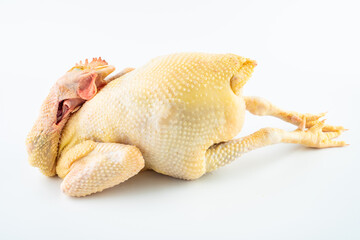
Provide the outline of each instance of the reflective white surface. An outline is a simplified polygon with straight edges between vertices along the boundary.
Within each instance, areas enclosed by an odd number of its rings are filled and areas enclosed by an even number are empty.
[[[356,1],[300,1],[296,3],[288,1],[231,1],[181,1],[177,2],[157,1],[135,1],[124,3],[117,1],[93,1],[52,3],[48,1],[1,1],[0,6],[0,72],[1,76],[0,99],[0,239],[132,239],[360,239],[360,209],[360,146],[359,108],[360,66],[359,6]],[[260,149],[247,154],[233,163],[195,181],[183,181],[151,172],[145,172],[112,189],[84,198],[70,198],[60,192],[61,179],[43,177],[38,170],[28,165],[24,142],[26,136],[37,116],[41,104],[52,84],[76,62],[83,59],[101,56],[120,70],[126,67],[139,67],[155,56],[182,51],[194,51],[223,53],[230,52],[258,60],[258,65],[252,78],[244,88],[244,94],[262,96],[284,109],[315,113],[328,111],[328,123],[351,129],[340,138],[352,144],[347,148],[315,150],[295,145],[281,144]],[[270,117],[257,117],[247,113],[244,128],[239,137],[269,126],[292,130],[293,126]]]

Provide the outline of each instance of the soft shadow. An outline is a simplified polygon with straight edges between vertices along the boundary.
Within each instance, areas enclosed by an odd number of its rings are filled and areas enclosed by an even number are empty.
[[[106,189],[102,192],[87,196],[86,199],[111,198],[115,198],[120,196],[123,198],[127,196],[135,197],[139,195],[150,194],[157,194],[161,192],[166,191],[170,188],[182,188],[194,183],[194,181],[189,181],[178,179],[157,173],[151,170],[147,170],[114,187]],[[227,176],[232,179],[235,176],[241,178],[247,174],[252,174],[273,164],[288,160],[289,156],[307,151],[316,151],[316,150],[307,148],[297,145],[291,145],[274,150],[261,152],[254,154],[249,153],[244,155],[235,161],[237,162],[228,166],[234,173]],[[222,170],[221,168],[209,174],[206,174],[196,181],[214,181],[220,177],[224,178],[224,175],[219,176]],[[75,199],[85,199],[83,198],[72,198]]]
[[[227,177],[232,178],[236,175],[236,177],[240,179],[245,176],[249,174],[254,174],[259,171],[270,166],[278,163],[287,161],[291,155],[298,154],[301,152],[311,151],[315,151],[317,150],[308,148],[298,145],[290,145],[286,146],[283,146],[276,149],[263,149],[253,152],[247,153],[237,159],[231,164],[225,167],[232,168],[225,170],[232,173]],[[202,177],[207,178],[220,177],[216,175],[221,171],[221,167],[220,169]],[[224,178],[224,175],[220,176]]]
[[[170,188],[179,187],[183,187],[186,185],[191,183],[191,181],[182,180],[160,174],[150,170],[146,170],[148,171],[141,172],[128,180],[118,185],[111,188],[107,189],[102,192],[85,197],[90,199],[93,198],[106,198],[130,196],[135,197],[133,196],[148,194],[153,194],[165,191]]]

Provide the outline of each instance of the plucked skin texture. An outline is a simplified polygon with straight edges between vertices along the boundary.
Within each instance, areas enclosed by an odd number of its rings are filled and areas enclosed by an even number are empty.
[[[63,128],[69,118],[71,113],[77,111],[80,106],[86,101],[94,97],[99,89],[106,85],[105,77],[109,75],[115,68],[109,65],[104,60],[95,58],[89,63],[87,59],[84,63],[77,64],[56,81],[55,85],[51,88],[50,92],[42,105],[39,116],[31,131],[28,135],[26,141],[27,150],[29,155],[29,161],[32,166],[39,167],[43,174],[50,176],[55,175],[55,167],[58,150],[59,139]]]
[[[347,145],[343,142],[337,142],[330,139],[339,136],[344,129],[340,127],[326,125],[318,119],[324,115],[303,114],[282,110],[263,99],[256,97],[242,97],[242,88],[250,77],[256,65],[255,61],[232,54],[183,53],[157,57],[144,66],[134,70],[115,79],[109,83],[90,100],[84,103],[79,111],[71,115],[62,131],[57,153],[56,172],[63,179],[62,190],[72,196],[84,196],[118,184],[137,174],[141,169],[150,169],[163,174],[182,179],[195,179],[232,161],[242,154],[259,147],[282,142],[302,144],[306,146],[321,148]],[[247,137],[233,140],[243,126],[245,110],[257,115],[271,115],[296,125],[298,129],[292,132],[271,128],[264,128]],[[47,155],[48,151],[42,151],[40,155]],[[43,166],[37,165],[40,169],[44,170]]]

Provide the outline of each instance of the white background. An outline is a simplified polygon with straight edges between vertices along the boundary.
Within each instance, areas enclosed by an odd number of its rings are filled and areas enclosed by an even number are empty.
[[[359,192],[360,176],[359,115],[360,64],[359,5],[354,1],[183,1],[176,2],[164,1],[58,1],[12,1],[0,0],[0,150],[0,239],[245,239],[360,239],[360,196]],[[42,176],[38,170],[29,166],[24,144],[25,138],[36,118],[42,101],[55,81],[76,62],[82,59],[101,56],[118,69],[141,66],[155,56],[184,51],[224,53],[230,52],[257,60],[258,67],[244,90],[244,94],[262,96],[285,109],[316,113],[328,111],[328,123],[342,125],[350,129],[342,138],[352,145],[346,148],[316,150],[294,145],[281,144],[260,149],[245,155],[232,164],[194,181],[183,181],[151,172],[145,172],[116,187],[85,198],[71,198],[60,192],[61,179]],[[263,127],[271,126],[291,130],[295,128],[272,117],[255,117],[247,113],[244,128],[239,136],[247,135]]]

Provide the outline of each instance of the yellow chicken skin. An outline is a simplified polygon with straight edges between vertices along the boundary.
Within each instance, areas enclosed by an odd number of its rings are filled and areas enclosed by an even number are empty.
[[[257,148],[277,143],[295,143],[317,148],[346,146],[345,142],[331,140],[341,134],[346,129],[338,126],[330,126],[319,120],[324,114],[302,114],[290,111],[284,111],[265,100],[257,97],[243,97],[242,88],[249,79],[256,65],[255,61],[232,54],[181,53],[158,57],[136,70],[128,69],[106,81],[107,85],[88,99],[79,110],[67,118],[58,141],[56,161],[51,166],[56,166],[55,170],[43,164],[36,164],[36,157],[49,155],[49,147],[37,150],[31,137],[27,141],[31,163],[51,175],[55,174],[64,179],[61,188],[67,194],[73,196],[85,196],[105,189],[121,183],[144,169],[151,169],[159,173],[178,178],[192,180],[231,162],[244,153]],[[244,122],[245,109],[256,115],[271,115],[298,126],[297,130],[290,132],[273,128],[264,128],[246,137],[233,139],[241,130]],[[33,130],[28,136],[33,136]]]

